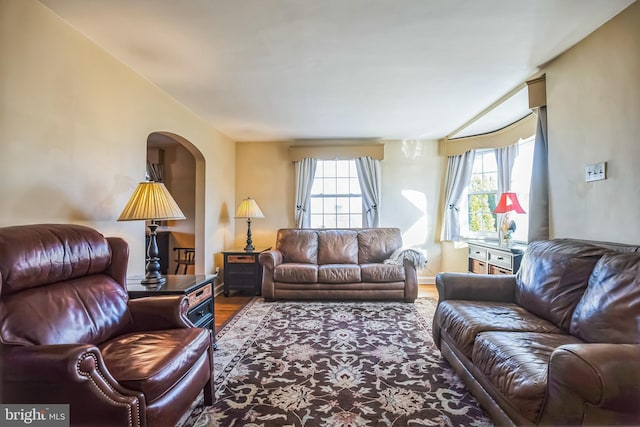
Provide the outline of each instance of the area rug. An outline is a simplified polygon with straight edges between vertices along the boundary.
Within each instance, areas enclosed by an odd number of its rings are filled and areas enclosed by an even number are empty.
[[[215,372],[216,404],[204,409],[193,425],[197,427],[232,426],[350,426],[491,426],[490,420],[439,354],[431,338],[431,323],[436,301],[420,298],[415,304],[386,302],[268,302],[256,297],[217,334],[218,349],[215,353]]]

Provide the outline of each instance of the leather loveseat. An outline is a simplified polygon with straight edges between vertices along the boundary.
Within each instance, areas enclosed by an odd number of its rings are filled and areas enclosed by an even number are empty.
[[[98,232],[83,225],[18,225],[0,228],[0,340],[1,400],[3,404],[19,404],[27,410],[30,404],[69,404],[71,426],[176,426],[203,390],[205,403],[210,405],[213,399],[212,378],[213,367],[212,338],[209,330],[194,328],[187,318],[188,302],[185,296],[161,296],[129,300],[126,288],[128,244],[120,238],[105,238]]]
[[[497,425],[640,425],[640,254],[637,246],[560,239],[530,243],[517,275],[501,276],[448,273],[438,275],[436,281],[439,299],[433,323],[433,336],[444,357],[463,380]]]
[[[278,231],[274,249],[260,254],[259,261],[263,267],[262,296],[269,301],[279,299],[336,299],[399,300],[412,303],[417,297],[417,283],[416,262],[402,257],[402,238],[399,228],[369,228],[367,229],[282,229]]]

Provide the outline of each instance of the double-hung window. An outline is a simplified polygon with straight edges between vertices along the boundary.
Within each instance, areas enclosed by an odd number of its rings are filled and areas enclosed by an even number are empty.
[[[310,197],[310,228],[362,228],[362,195],[355,160],[318,160]]]
[[[468,190],[467,202],[468,206],[468,227],[471,235],[482,236],[496,232],[496,216],[493,212],[497,204],[499,197],[497,183],[497,165],[495,155],[493,150],[477,150],[472,173]]]
[[[500,197],[497,185],[497,163],[493,149],[478,149],[476,153],[470,183],[462,198],[460,210],[460,219],[461,235],[472,238],[497,238],[497,215],[493,213]],[[526,213],[522,214],[512,213],[512,217],[518,225],[513,235],[514,241],[526,242],[528,233],[529,191],[532,171],[533,151],[535,136],[519,141],[518,154],[513,165],[511,184],[511,191],[515,192],[521,205]]]

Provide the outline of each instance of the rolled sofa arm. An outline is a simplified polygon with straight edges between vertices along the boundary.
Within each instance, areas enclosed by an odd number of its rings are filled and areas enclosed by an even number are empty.
[[[65,344],[61,345],[45,345],[23,346],[0,345],[2,403],[64,404],[72,401],[76,403],[70,407],[73,424],[86,424],[94,422],[96,414],[100,414],[103,425],[141,425],[140,403],[145,401],[142,393],[126,389],[118,384],[106,368],[99,349],[90,344]]]
[[[155,296],[128,300],[128,305],[133,317],[133,331],[139,332],[170,329],[194,327],[189,320],[187,315],[189,308],[188,298],[184,295],[167,295],[163,296]]]
[[[588,343],[564,345],[554,351],[551,356],[548,374],[548,391],[539,421],[540,425],[640,425],[640,419],[640,345],[631,344]]]
[[[416,267],[412,261],[405,259],[403,265],[404,263],[405,277],[405,287],[404,302],[414,302],[418,295],[418,283]]]
[[[469,273],[439,273],[436,277],[436,286],[439,296],[439,302],[447,300],[466,300],[485,301],[508,302],[514,302],[515,298],[516,281],[514,275],[489,275]]]
[[[273,301],[275,298],[274,273],[275,267],[283,263],[283,254],[278,250],[269,250],[259,254],[259,263],[263,266],[262,285],[262,296],[267,301]]]

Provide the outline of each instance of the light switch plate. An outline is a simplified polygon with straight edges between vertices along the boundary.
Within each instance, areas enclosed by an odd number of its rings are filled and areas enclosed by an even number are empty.
[[[585,166],[585,182],[589,182],[607,179],[606,177],[607,162],[601,162]]]

